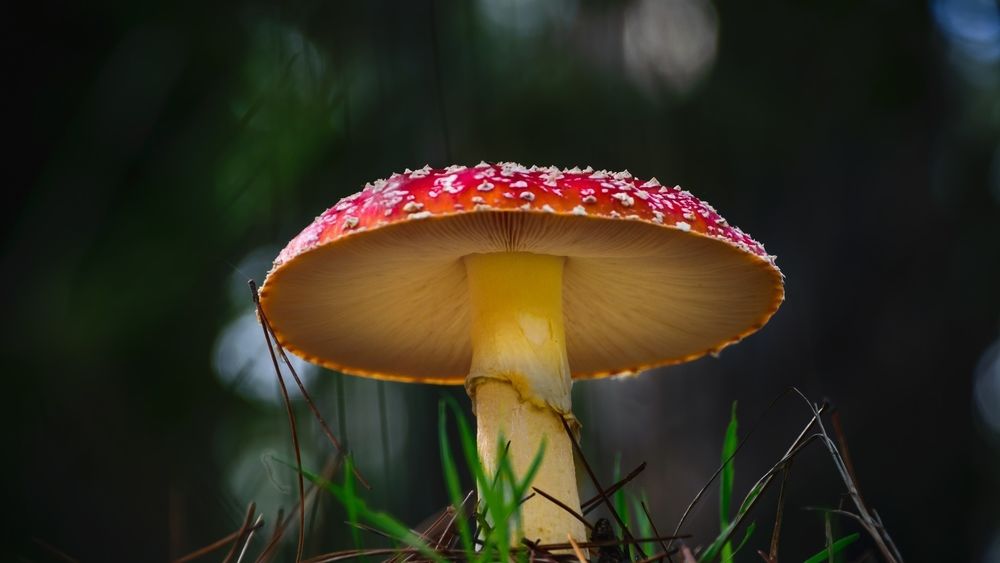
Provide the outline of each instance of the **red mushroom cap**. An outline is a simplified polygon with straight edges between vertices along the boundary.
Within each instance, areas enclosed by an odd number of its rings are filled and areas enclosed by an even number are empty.
[[[783,277],[763,246],[721,217],[714,208],[684,190],[634,178],[629,172],[527,167],[512,163],[482,164],[471,167],[424,168],[377,181],[329,208],[284,248],[260,291],[262,304],[281,344],[306,360],[348,373],[386,379],[462,384],[470,362],[469,318],[462,256],[473,253],[520,251],[566,256],[564,300],[569,361],[575,379],[630,373],[656,366],[684,362],[718,350],[756,331],[773,315],[783,299]]]

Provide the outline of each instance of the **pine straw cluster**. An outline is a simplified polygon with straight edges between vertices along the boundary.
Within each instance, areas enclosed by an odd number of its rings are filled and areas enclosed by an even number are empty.
[[[876,511],[868,506],[860,493],[839,420],[827,403],[815,404],[793,387],[776,397],[743,438],[737,441],[735,411],[724,441],[722,464],[694,497],[670,534],[662,535],[653,522],[645,501],[635,501],[635,511],[645,518],[639,538],[629,529],[629,512],[622,495],[624,488],[646,468],[645,462],[609,486],[602,485],[570,428],[565,428],[597,495],[583,503],[579,514],[544,491],[529,485],[544,451],[539,451],[531,470],[519,481],[501,454],[497,474],[486,477],[476,455],[475,438],[454,402],[441,401],[439,435],[446,482],[452,502],[422,529],[413,530],[388,515],[369,508],[356,494],[356,485],[371,489],[330,429],[281,348],[258,301],[255,283],[250,286],[287,412],[295,455],[294,463],[281,461],[297,472],[299,499],[294,510],[285,516],[279,510],[271,536],[255,556],[249,555],[251,541],[266,522],[251,502],[240,529],[175,561],[182,563],[227,549],[224,563],[265,562],[274,559],[280,542],[297,519],[296,563],[322,563],[352,559],[378,558],[392,563],[434,561],[518,561],[547,562],[592,560],[607,563],[625,561],[687,563],[728,562],[746,544],[755,525],[746,526],[743,539],[734,549],[732,539],[765,491],[777,483],[780,489],[768,551],[756,552],[765,563],[777,563],[786,487],[793,459],[814,441],[826,448],[846,488],[849,505],[824,511],[828,522],[826,547],[806,562],[833,561],[835,556],[860,537],[858,533],[834,540],[829,525],[831,514],[854,520],[868,535],[885,562],[902,563],[902,558]],[[693,509],[717,479],[721,482],[720,494],[725,512],[732,494],[733,459],[754,432],[760,420],[783,396],[797,396],[807,405],[812,415],[783,455],[752,487],[731,519],[722,514],[720,535],[702,549],[691,549],[683,540],[692,536],[680,533]],[[355,548],[304,558],[305,508],[321,489],[333,494],[347,510],[355,545],[361,545],[358,535],[362,531],[389,539],[394,548]],[[589,531],[591,541],[543,545],[524,537],[519,546],[510,546],[508,521],[517,522],[519,504],[539,494],[579,519]],[[338,454],[319,475],[302,468],[297,428],[280,363],[287,367],[313,415]],[[473,492],[460,492],[458,474],[445,429],[448,409],[455,414],[461,437],[461,449],[482,498],[476,500]],[[592,522],[587,516],[600,507],[606,508],[614,522],[602,518]],[[341,486],[330,481],[339,472],[345,476]],[[824,419],[831,420],[835,439],[828,433]]]

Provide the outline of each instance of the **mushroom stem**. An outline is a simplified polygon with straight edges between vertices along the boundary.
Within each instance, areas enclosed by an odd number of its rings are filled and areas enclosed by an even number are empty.
[[[544,442],[544,458],[532,484],[579,513],[580,508],[572,446],[560,419],[565,417],[575,428],[578,424],[572,413],[570,393],[572,381],[567,358],[562,308],[562,278],[565,257],[519,252],[468,255],[465,259],[472,309],[472,362],[466,385],[476,413],[478,450],[488,476],[494,474],[504,450],[502,442],[511,442],[506,454],[518,479],[522,478]],[[578,541],[585,541],[585,531],[581,522],[549,500],[536,495],[521,506],[521,534],[511,533],[514,544],[524,537],[544,543],[563,543],[568,533]]]

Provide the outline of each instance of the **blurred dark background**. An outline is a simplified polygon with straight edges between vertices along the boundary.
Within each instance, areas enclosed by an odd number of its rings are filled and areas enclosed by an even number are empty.
[[[721,355],[627,380],[581,383],[574,392],[586,450],[608,482],[618,454],[624,472],[645,460],[651,465],[633,487],[648,494],[660,530],[671,530],[687,503],[715,470],[731,403],[738,399],[742,433],[789,384],[839,407],[864,495],[877,508],[904,555],[914,561],[1000,561],[1000,70],[1000,16],[993,0],[870,1],[532,0],[321,2],[320,1],[17,3],[4,16],[6,171],[2,236],[5,560],[56,561],[55,548],[83,561],[159,561],[184,554],[236,530],[251,499],[268,515],[295,502],[294,476],[268,459],[291,454],[287,425],[245,283],[263,276],[280,247],[325,208],[374,179],[408,167],[501,160],[628,170],[689,188],[768,246],[787,276],[787,302],[764,330]],[[375,485],[369,502],[415,525],[446,503],[435,434],[438,398],[447,393],[464,401],[464,390],[362,381],[301,366],[324,413]],[[804,452],[791,474],[782,560],[800,560],[824,546],[823,519],[803,506],[837,506],[844,489],[823,449]],[[786,398],[771,410],[735,463],[738,497],[776,460],[809,417],[805,404]],[[310,528],[308,554],[347,546],[349,537],[334,501],[323,498]],[[321,469],[331,450],[299,401],[306,465]],[[739,559],[752,562],[769,541],[776,496],[771,492],[753,515],[759,529]],[[717,499],[712,492],[686,528],[704,545],[718,532]]]

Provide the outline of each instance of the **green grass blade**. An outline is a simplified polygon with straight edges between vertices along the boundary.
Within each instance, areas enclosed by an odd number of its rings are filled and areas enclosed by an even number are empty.
[[[437,563],[445,563],[445,559],[435,550],[429,547],[420,536],[416,534],[406,526],[389,515],[369,508],[363,499],[356,497],[348,500],[348,495],[343,488],[307,470],[301,469],[303,476],[313,483],[332,494],[345,508],[349,503],[353,505],[359,517],[386,534],[409,546],[418,550],[425,556]],[[271,456],[274,460],[297,471],[296,464]]]
[[[456,511],[456,522],[462,543],[463,548],[468,555],[475,552],[472,536],[464,506],[464,499],[456,465],[454,461],[450,444],[447,433],[447,410],[445,404],[442,400],[439,404],[439,440],[441,460],[447,489],[453,505]]]
[[[860,533],[854,533],[837,540],[825,548],[820,552],[807,559],[804,563],[821,563],[838,554],[855,542],[860,538]]]
[[[446,397],[444,401],[452,411],[459,429],[460,444],[469,470],[473,475],[478,485],[489,487],[489,483],[478,455],[476,439],[465,417],[456,401],[450,397]]]
[[[733,549],[731,554],[728,559],[724,558],[722,559],[723,563],[730,563],[736,555],[747,543],[753,534],[756,528],[756,522],[751,522],[746,531],[743,538],[737,546]]]
[[[501,498],[503,498],[506,505],[515,495],[514,488],[517,483],[517,479],[508,455],[509,453],[506,447],[507,441],[505,436],[502,433],[498,438],[496,449],[496,458],[498,461],[497,475],[493,482],[494,486]]]
[[[630,513],[624,489],[623,487],[617,490],[612,496],[613,505],[615,510],[619,515],[626,528],[631,528],[631,524]],[[621,454],[620,452],[615,455],[613,471],[612,482],[616,483],[621,480]],[[631,551],[633,548],[632,544],[625,544],[622,546],[625,554],[630,560],[633,559]],[[619,528],[618,533],[618,538],[624,538],[624,530]]]
[[[485,542],[483,549],[477,553],[477,558],[482,559],[490,558],[493,549],[499,550],[501,561],[509,560],[509,530],[502,492],[507,483],[501,476],[500,483],[493,483],[487,476],[478,454],[476,439],[465,417],[457,403],[451,397],[446,397],[445,401],[453,413],[458,427],[461,447],[469,470],[473,475],[481,496],[481,502],[485,504],[486,520],[492,523],[492,529],[481,539]],[[505,461],[505,457],[499,461],[502,465]]]
[[[509,458],[505,455],[506,441],[503,436],[499,437],[497,445],[497,454],[498,466],[492,476],[488,477],[478,455],[476,440],[469,424],[456,403],[449,398],[444,401],[453,412],[458,426],[463,452],[470,470],[475,477],[485,508],[486,522],[489,526],[488,531],[482,538],[484,546],[475,556],[484,559],[509,560],[512,525],[520,530],[520,506],[540,468],[544,456],[546,444],[542,443],[524,474],[518,479]]]
[[[731,409],[731,418],[726,430],[723,445],[721,459],[724,465],[720,478],[720,530],[725,530],[729,527],[730,519],[732,496],[734,486],[735,470],[733,456],[738,445],[738,435],[737,402],[733,401]],[[723,561],[730,561],[733,555],[732,544],[728,541],[723,544],[721,556]]]
[[[352,458],[350,455],[344,457],[344,484],[343,486],[344,498],[343,502],[347,513],[351,535],[354,547],[359,550],[363,549],[360,531],[356,525],[359,521],[359,510],[358,505],[360,500],[356,494],[353,469],[354,470]]]
[[[506,445],[506,439],[502,434],[498,437],[496,457],[498,465],[500,478],[493,482],[493,489],[491,497],[490,511],[498,525],[494,529],[494,546],[498,553],[498,561],[509,561],[510,534],[514,531],[511,526],[515,526],[519,532],[521,528],[519,507],[515,493],[516,479],[509,457],[505,455]]]
[[[723,545],[732,533],[742,517],[750,508],[763,490],[764,480],[756,484],[747,495],[737,512],[737,516],[717,537],[704,551],[699,557],[698,562],[707,562],[712,561],[719,555]]]
[[[642,501],[639,497],[631,496],[632,508],[636,516],[639,534],[639,536],[648,538],[656,536],[654,535],[652,523],[646,515],[641,503],[645,502],[649,506],[645,493],[642,493]],[[656,553],[656,547],[654,543],[650,542],[644,542],[641,546],[645,553],[650,554]]]

